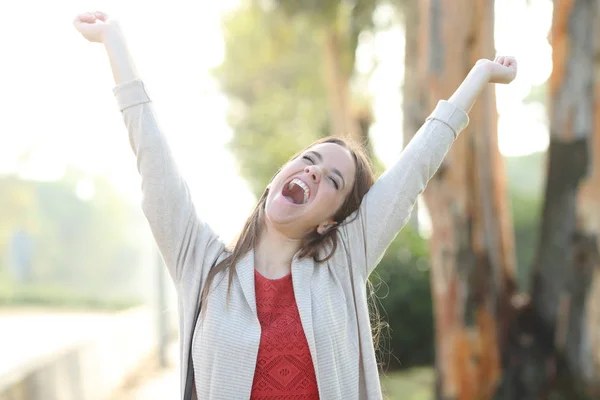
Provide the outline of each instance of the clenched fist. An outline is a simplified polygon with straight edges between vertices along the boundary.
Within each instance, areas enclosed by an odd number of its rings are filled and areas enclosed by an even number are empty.
[[[77,15],[73,22],[74,27],[81,33],[84,38],[91,42],[103,43],[104,37],[109,25],[113,22],[106,13],[99,11],[94,12],[88,12]]]
[[[517,76],[517,62],[516,58],[508,56],[497,56],[494,61],[483,59],[479,60],[476,64],[476,68],[484,69],[488,75],[490,83],[494,83],[507,84],[512,82]]]

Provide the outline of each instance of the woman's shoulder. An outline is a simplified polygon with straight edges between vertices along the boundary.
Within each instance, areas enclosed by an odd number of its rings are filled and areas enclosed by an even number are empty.
[[[333,252],[328,262],[337,267],[337,270],[352,277],[352,276],[356,275],[352,272],[364,271],[366,263],[366,242],[364,241],[357,240],[358,235],[349,235],[349,234],[345,226],[340,226],[336,234],[336,240],[337,242],[333,249]],[[357,227],[353,227],[353,229],[357,229]]]

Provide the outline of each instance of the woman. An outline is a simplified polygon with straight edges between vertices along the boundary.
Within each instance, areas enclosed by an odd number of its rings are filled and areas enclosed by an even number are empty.
[[[489,83],[509,83],[516,77],[517,64],[512,57],[498,57],[495,61],[479,60],[449,101],[441,101],[393,166],[375,184],[366,158],[353,147],[337,139],[329,139],[310,146],[284,165],[271,181],[238,239],[234,249],[227,248],[209,227],[197,217],[187,186],[177,170],[164,137],[157,124],[148,94],[138,76],[118,23],[101,12],[79,14],[74,21],[75,28],[89,41],[103,43],[109,57],[116,85],[113,91],[125,122],[142,179],[143,209],[178,292],[182,389],[189,398],[210,399],[382,399],[370,325],[365,284],[387,247],[405,223],[417,198],[439,166],[458,134],[469,123],[467,114],[480,91]],[[199,299],[202,312],[197,320]]]

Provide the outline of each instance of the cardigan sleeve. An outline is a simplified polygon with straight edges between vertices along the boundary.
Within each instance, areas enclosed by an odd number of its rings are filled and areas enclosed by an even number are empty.
[[[137,79],[116,85],[113,90],[119,109],[122,114],[129,136],[130,145],[136,157],[138,171],[141,177],[142,201],[142,208],[160,252],[172,278],[177,285],[185,275],[205,277],[212,261],[217,257],[225,246],[209,226],[197,217],[188,186],[178,170],[167,141],[160,128],[149,96],[142,81]],[[205,271],[192,271],[195,267]]]
[[[398,160],[382,174],[365,196],[358,210],[350,216],[345,224],[341,227],[349,241],[349,251],[357,253],[353,260],[363,260],[367,264],[360,267],[365,279],[369,276],[381,259],[390,244],[408,220],[417,198],[424,190],[428,182],[438,169],[457,136],[469,123],[468,115],[448,101],[440,101],[435,109],[402,152]]]

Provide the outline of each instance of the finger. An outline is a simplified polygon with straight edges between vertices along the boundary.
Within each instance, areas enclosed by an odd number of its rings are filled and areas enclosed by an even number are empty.
[[[85,13],[77,15],[76,19],[74,20],[77,22],[82,22],[91,23],[95,22],[96,18],[92,13],[88,12],[86,13]]]
[[[496,62],[502,65],[504,65],[505,57],[506,56],[498,56]]]
[[[104,22],[108,19],[108,14],[105,13],[100,11],[95,11],[94,14],[96,18]]]
[[[506,57],[506,58],[503,64],[506,67],[516,69],[516,59],[513,57]]]
[[[494,62],[499,62],[500,56],[496,56],[494,60]]]

